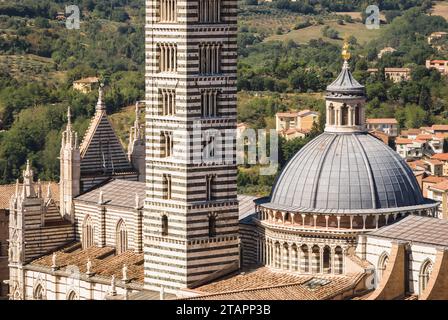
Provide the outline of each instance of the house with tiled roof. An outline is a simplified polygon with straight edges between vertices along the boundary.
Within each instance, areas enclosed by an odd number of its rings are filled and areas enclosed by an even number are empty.
[[[428,187],[428,198],[432,199],[436,201],[438,201],[442,204],[438,207],[438,214],[440,218],[444,219],[448,219],[448,179],[444,179],[444,180],[432,185]]]
[[[447,75],[448,73],[448,60],[426,60],[426,68],[429,69],[435,69],[439,71],[442,75]]]
[[[439,154],[435,154],[430,158],[433,159],[438,160],[442,162],[443,164],[443,170],[442,175],[448,177],[448,153],[437,153]]]
[[[98,77],[85,77],[87,78],[80,79],[73,82],[73,89],[81,92],[85,94],[86,94],[90,92],[94,89],[94,86],[99,84],[99,80],[100,81]]]
[[[409,68],[385,68],[385,77],[395,83],[399,83],[403,81],[409,81],[411,78],[411,69]]]
[[[399,134],[399,128],[397,120],[393,118],[367,118],[366,123],[367,129],[370,130],[374,130],[381,131],[388,135],[392,137],[397,137]]]
[[[313,127],[314,123],[317,123],[319,118],[319,113],[308,109],[305,110],[297,111],[280,112],[276,114],[276,129],[279,134],[284,137],[288,140],[300,137],[301,138],[305,137],[309,133]]]
[[[422,179],[422,192],[425,197],[428,197],[428,191],[429,187],[433,186],[448,179],[448,177],[438,176],[428,175]]]

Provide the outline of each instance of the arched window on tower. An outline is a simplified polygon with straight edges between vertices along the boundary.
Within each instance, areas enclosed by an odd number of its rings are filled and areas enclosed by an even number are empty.
[[[176,22],[177,20],[177,1],[175,0],[160,0],[159,15],[160,22]]]
[[[221,18],[221,0],[198,0],[198,10],[199,16],[198,18],[199,22],[204,23],[215,23],[220,22]]]
[[[217,214],[214,213],[210,214],[208,220],[209,218],[208,225],[209,237],[215,237],[216,235],[216,215]]]
[[[161,232],[162,236],[167,236],[168,234],[168,217],[167,215],[163,215],[161,221],[162,219],[161,224]]]
[[[422,294],[425,290],[427,287],[433,267],[433,264],[428,258],[425,262],[424,261],[420,270],[419,278],[420,282],[420,294]]]
[[[120,220],[117,225],[116,230],[116,251],[118,255],[127,251],[128,243],[128,236],[126,226],[123,220]]]
[[[219,93],[218,90],[208,89],[206,89],[201,91],[201,115],[203,118],[212,117],[216,117],[218,114],[218,97]]]
[[[176,114],[176,91],[173,89],[159,89],[159,95],[162,107],[162,115],[165,116],[171,116]]]
[[[159,43],[157,46],[159,72],[176,72],[177,70],[177,45],[172,43]]]
[[[94,244],[94,228],[92,220],[90,216],[86,216],[83,224],[82,233],[82,240],[81,238],[83,250],[93,246]]]
[[[214,179],[215,181],[214,175],[207,175],[206,178],[206,199],[207,201],[211,201],[214,200],[213,188],[214,186]]]
[[[220,68],[221,66],[220,60],[221,60],[221,43],[203,43],[199,45],[199,74],[216,74],[221,72]]]

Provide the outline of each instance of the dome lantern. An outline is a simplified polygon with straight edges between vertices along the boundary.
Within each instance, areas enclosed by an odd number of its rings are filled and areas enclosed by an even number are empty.
[[[364,108],[366,99],[365,96],[365,87],[358,82],[352,75],[348,61],[350,60],[351,56],[348,42],[345,42],[342,52],[342,57],[344,60],[342,71],[334,82],[327,87],[326,104],[326,113],[327,115],[325,132],[333,132],[346,133],[361,132],[365,131],[365,112]]]

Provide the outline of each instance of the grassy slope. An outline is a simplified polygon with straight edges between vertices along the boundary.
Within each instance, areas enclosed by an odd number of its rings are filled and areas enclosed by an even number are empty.
[[[354,36],[362,44],[377,38],[380,36],[379,30],[370,30],[365,27],[365,25],[359,22],[351,23],[347,23],[344,25],[340,25],[335,21],[327,21],[325,24],[336,30],[340,33],[340,39],[336,40],[325,38],[326,41],[337,43],[341,43],[346,36]],[[299,30],[294,30],[282,35],[274,35],[265,39],[265,41],[271,41],[276,40],[285,41],[292,40],[298,43],[307,43],[313,39],[323,38],[321,31],[324,25],[315,25]]]
[[[444,1],[437,1],[432,11],[432,14],[444,17],[446,19],[448,19],[448,2]]]

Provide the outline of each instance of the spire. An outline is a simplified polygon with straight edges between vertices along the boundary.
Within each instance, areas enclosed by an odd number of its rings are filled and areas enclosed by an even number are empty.
[[[139,116],[139,103],[137,100],[135,107],[135,114],[134,131],[134,136],[135,140],[136,140],[140,138],[140,133]]]
[[[100,205],[104,204],[104,195],[102,190],[100,190],[99,195],[98,204]]]
[[[115,296],[117,294],[116,289],[116,284],[115,275],[112,275],[110,289],[109,293],[111,294],[109,295]]]
[[[67,112],[67,131],[71,130],[71,110],[69,105]]]
[[[42,186],[41,181],[39,178],[38,180],[37,193],[37,197],[40,198],[42,198]]]
[[[344,61],[341,73],[339,75],[335,81],[327,87],[327,96],[339,96],[362,97],[365,95],[365,87],[358,82],[352,75],[348,61],[351,59],[350,46],[347,40],[346,40],[343,46],[341,55]]]
[[[138,209],[140,208],[140,198],[137,192],[135,195],[135,208]]]
[[[51,183],[48,183],[47,189],[47,193],[46,198],[48,200],[52,198],[51,185]]]
[[[16,179],[15,193],[16,199],[19,195],[19,179]]]
[[[23,196],[26,197],[34,197],[35,195],[35,191],[33,185],[33,172],[31,169],[30,161],[28,160],[27,159],[26,168],[23,172],[23,177],[24,181],[23,186]]]
[[[104,100],[104,85],[102,82],[99,87],[99,94],[97,103],[96,107],[96,111],[99,112],[105,111],[106,109],[106,108],[105,104],[103,100]]]

